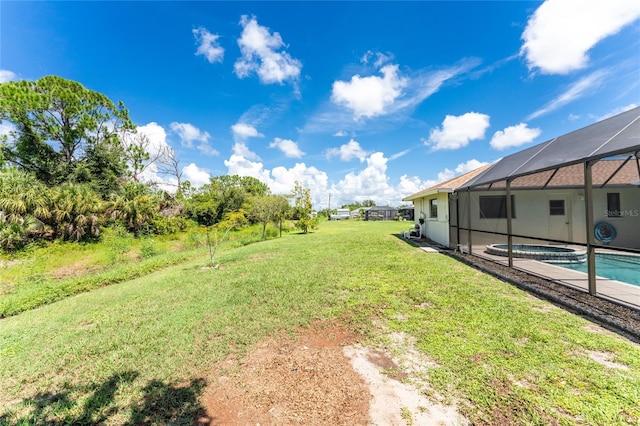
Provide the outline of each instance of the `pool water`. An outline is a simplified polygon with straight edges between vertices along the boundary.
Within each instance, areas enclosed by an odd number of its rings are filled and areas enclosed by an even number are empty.
[[[640,256],[613,254],[596,253],[596,274],[599,276],[635,285],[640,287]],[[557,264],[555,265],[569,269],[587,273],[587,262],[582,263],[577,263]]]

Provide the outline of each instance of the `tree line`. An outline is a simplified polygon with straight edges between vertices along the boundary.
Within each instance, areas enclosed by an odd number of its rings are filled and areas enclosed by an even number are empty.
[[[296,226],[306,233],[318,224],[311,214],[311,198],[309,189],[296,182],[293,193],[286,196],[272,194],[266,184],[252,177],[232,175],[212,177],[208,183],[199,188],[193,188],[189,182],[182,179],[181,167],[176,153],[172,148],[152,149],[146,135],[137,132],[126,108],[122,102],[114,103],[103,94],[87,89],[79,83],[56,76],[47,76],[35,81],[14,81],[0,84],[0,120],[10,123],[11,130],[0,139],[0,248],[6,251],[16,251],[35,241],[56,240],[87,241],[98,240],[102,227],[119,225],[136,235],[173,233],[185,229],[192,223],[210,227],[232,219],[238,223],[261,223],[263,240],[267,225],[288,218],[296,221]],[[143,172],[153,164],[158,173],[177,183],[175,191],[163,191],[156,184],[142,180]]]

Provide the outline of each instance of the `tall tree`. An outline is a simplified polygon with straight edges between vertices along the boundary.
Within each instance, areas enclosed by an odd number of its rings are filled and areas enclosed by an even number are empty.
[[[185,204],[185,214],[203,225],[209,226],[221,221],[226,214],[243,209],[245,204],[251,196],[259,196],[268,194],[269,190],[268,186],[255,178],[246,176],[242,177],[237,175],[224,175],[211,178],[209,183],[203,186],[191,196],[189,200]]]
[[[249,201],[249,218],[262,225],[262,240],[266,240],[266,228],[269,222],[277,220],[282,217],[284,211],[286,211],[289,205],[287,198],[280,195],[260,195],[252,197]]]
[[[293,210],[296,221],[295,226],[300,229],[306,234],[311,229],[317,228],[318,222],[318,218],[312,215],[312,199],[310,193],[310,189],[303,187],[299,181],[295,181],[294,190],[292,197],[294,198],[294,206]]]
[[[100,183],[97,188],[102,190],[105,183],[113,182],[126,171],[122,145],[116,136],[126,129],[133,131],[135,127],[129,118],[127,110],[121,102],[116,105],[103,94],[85,88],[80,83],[55,76],[47,76],[35,81],[25,80],[0,84],[0,119],[13,123],[14,127],[10,138],[0,147],[5,161],[20,168],[34,173],[38,179],[49,185],[55,185],[65,181]]]

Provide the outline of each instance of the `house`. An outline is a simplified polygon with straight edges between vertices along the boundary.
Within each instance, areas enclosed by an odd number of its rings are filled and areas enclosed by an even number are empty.
[[[374,206],[365,211],[364,215],[364,219],[368,221],[379,220],[396,220],[398,213],[398,209],[393,207],[385,206]]]
[[[344,208],[341,208],[337,209],[336,214],[332,214],[329,216],[329,220],[338,220],[349,219],[350,217],[350,213],[349,209]]]
[[[455,189],[475,178],[490,167],[490,165],[486,165],[476,169],[403,198],[403,201],[409,201],[413,202],[415,214],[414,215],[414,221],[420,230],[420,235],[433,241],[445,246],[450,246],[449,205],[449,198]]]
[[[625,112],[502,158],[483,173],[457,188],[454,193],[458,215],[450,219],[453,244],[465,244],[471,250],[472,246],[514,240],[524,243],[584,244],[589,248],[602,247],[640,250],[640,106]],[[602,238],[598,226],[607,228],[616,237]]]
[[[415,213],[415,209],[413,205],[409,206],[402,206],[398,208],[398,214],[401,220],[414,221],[415,216],[414,211]]]

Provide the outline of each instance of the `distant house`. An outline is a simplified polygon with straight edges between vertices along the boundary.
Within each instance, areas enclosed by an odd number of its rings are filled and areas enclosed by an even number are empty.
[[[365,215],[366,211],[371,207],[359,207],[361,208],[357,208],[350,211],[350,215],[351,219],[365,219]]]
[[[384,206],[374,206],[365,211],[365,215],[364,219],[368,221],[381,220],[396,220],[398,213],[398,209],[394,207]]]
[[[338,220],[349,219],[350,217],[350,213],[349,209],[343,208],[339,208],[341,209],[337,209],[337,213],[336,214],[332,214],[329,216],[329,220]]]
[[[449,220],[450,216],[449,209],[449,196],[453,194],[454,190],[475,178],[489,168],[491,165],[485,165],[462,175],[438,184],[404,198],[403,201],[409,201],[413,202],[414,208],[414,220],[420,229],[420,235],[438,243],[448,247],[450,244]]]
[[[415,209],[413,205],[411,206],[403,206],[398,208],[398,214],[402,220],[410,221],[414,221],[415,216],[414,211],[415,213]]]

